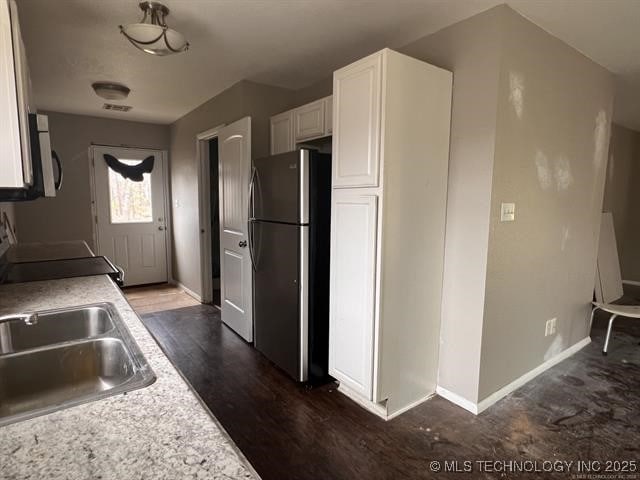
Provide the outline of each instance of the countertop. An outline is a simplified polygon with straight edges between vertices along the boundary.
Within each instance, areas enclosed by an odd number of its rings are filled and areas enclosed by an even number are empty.
[[[157,377],[156,382],[149,387],[70,408],[0,428],[0,478],[5,479],[115,479],[237,479],[258,478],[254,471],[215,419],[210,414],[155,342],[114,283],[106,275],[0,286],[0,314],[57,308],[109,301],[114,304]]]
[[[12,263],[38,261],[66,259],[71,258],[78,258],[94,256],[94,254],[85,241],[68,241],[45,243],[18,243],[11,246],[7,252],[7,260]]]

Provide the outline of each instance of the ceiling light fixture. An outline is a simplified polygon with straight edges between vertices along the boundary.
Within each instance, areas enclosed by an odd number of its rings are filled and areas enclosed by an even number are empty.
[[[129,88],[123,85],[115,83],[105,82],[96,82],[91,85],[96,94],[102,98],[109,100],[122,100],[128,97],[130,90]]]
[[[121,33],[136,47],[145,52],[153,55],[164,56],[185,51],[189,48],[189,44],[181,33],[168,27],[166,23],[165,19],[169,14],[169,9],[165,6],[158,2],[146,1],[139,4],[140,9],[144,12],[144,16],[139,23],[131,24],[125,26],[119,25]]]

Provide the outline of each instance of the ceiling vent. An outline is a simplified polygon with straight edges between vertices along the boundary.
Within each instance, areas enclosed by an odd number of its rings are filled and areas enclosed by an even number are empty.
[[[112,104],[106,103],[103,105],[103,109],[108,110],[123,112],[129,112],[132,108],[132,106],[122,105]]]

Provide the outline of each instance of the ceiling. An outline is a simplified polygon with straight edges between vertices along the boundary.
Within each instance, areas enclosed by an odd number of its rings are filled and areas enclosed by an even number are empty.
[[[159,123],[170,123],[238,81],[246,79],[293,89],[301,88],[327,77],[333,70],[384,46],[395,48],[504,2],[497,0],[164,0],[171,11],[167,23],[185,35],[192,45],[188,52],[166,57],[154,57],[137,50],[120,35],[117,25],[138,22],[140,15],[136,0],[91,1],[87,0],[18,0],[22,26],[31,72],[36,105],[41,109]],[[640,131],[640,45],[636,32],[640,16],[640,0],[509,0],[509,4],[536,23],[618,75],[616,121]],[[93,93],[90,84],[96,81],[122,82],[132,89],[125,103],[134,107],[129,113],[109,112],[101,108],[104,102]]]

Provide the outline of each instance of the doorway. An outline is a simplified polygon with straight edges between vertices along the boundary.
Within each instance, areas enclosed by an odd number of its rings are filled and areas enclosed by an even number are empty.
[[[200,241],[201,303],[213,303],[215,255],[218,254],[220,305],[222,321],[246,341],[253,342],[253,282],[252,267],[249,250],[248,224],[249,188],[251,172],[251,117],[245,117],[229,125],[221,125],[197,135],[198,183]],[[219,206],[219,228],[212,228],[215,217],[213,201]],[[219,236],[217,240],[219,248],[215,249],[215,231]],[[213,159],[218,166],[216,175]],[[211,191],[217,189],[217,195]]]
[[[167,282],[169,274],[169,262],[168,230],[170,223],[167,218],[168,206],[167,165],[165,152],[147,149],[101,146],[91,146],[91,176],[94,244],[98,255],[106,256],[124,271],[124,286]]]
[[[210,199],[211,249],[212,298],[212,304],[221,309],[221,287],[220,254],[220,207],[219,184],[219,167],[218,138],[214,137],[208,141],[209,159]]]

